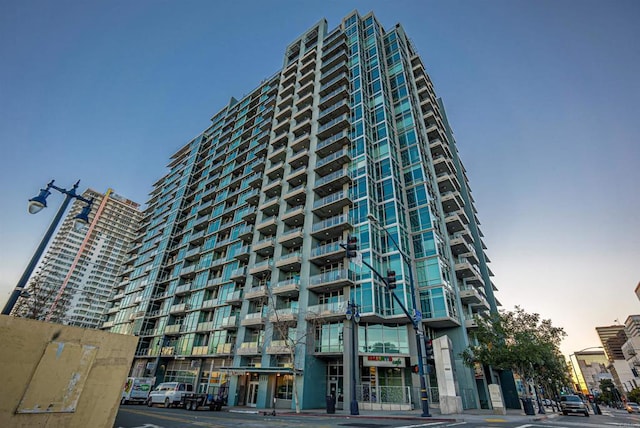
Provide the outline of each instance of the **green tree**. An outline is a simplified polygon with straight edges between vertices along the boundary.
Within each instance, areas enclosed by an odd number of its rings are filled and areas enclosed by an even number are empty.
[[[540,314],[527,314],[521,307],[516,306],[514,311],[503,311],[482,316],[475,316],[477,327],[473,333],[475,345],[471,345],[463,351],[462,356],[466,365],[472,367],[478,363],[484,366],[490,366],[498,369],[511,370],[525,380],[534,384],[548,388],[553,391],[563,385],[568,384],[568,369],[559,349],[562,339],[567,335],[562,328],[554,327],[549,319],[541,319]]]
[[[628,401],[638,403],[640,402],[640,388],[634,388],[634,389],[627,393],[627,397]]]
[[[613,403],[617,401],[614,393],[615,385],[611,379],[601,379],[599,385],[600,393],[598,398],[600,402],[607,403]]]

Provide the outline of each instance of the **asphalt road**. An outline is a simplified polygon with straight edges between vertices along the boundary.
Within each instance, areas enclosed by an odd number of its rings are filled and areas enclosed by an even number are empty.
[[[616,410],[605,410],[602,415],[591,415],[591,417],[554,415],[547,419],[538,421],[522,420],[510,420],[506,418],[464,414],[464,420],[450,421],[442,421],[427,419],[391,419],[326,415],[284,415],[268,416],[252,413],[213,412],[204,410],[194,412],[181,409],[127,405],[120,408],[113,428],[173,428],[196,427],[224,428],[233,427],[253,428],[288,427],[345,428],[411,428],[434,427],[438,428],[451,427],[474,428],[487,427],[516,428],[607,428],[640,427],[640,415],[630,415],[625,412]]]

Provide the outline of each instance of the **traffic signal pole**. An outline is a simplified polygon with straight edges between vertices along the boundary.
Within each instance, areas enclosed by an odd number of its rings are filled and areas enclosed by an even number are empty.
[[[395,271],[388,271],[388,276],[384,277],[366,261],[362,260],[362,263],[370,269],[386,286],[387,291],[400,307],[407,317],[411,322],[415,332],[418,357],[419,376],[420,380],[422,417],[431,417],[429,409],[427,390],[424,367],[423,350],[424,336],[420,328],[420,321],[411,315],[395,293],[390,289],[396,287],[390,287],[391,284],[395,285]],[[348,258],[356,257],[357,249],[357,238],[349,236],[346,244],[340,244],[346,251]],[[400,251],[404,261],[407,263],[409,272],[409,281],[411,289],[412,302],[415,311],[417,305],[413,280],[412,268],[405,258],[404,254]],[[390,280],[391,276],[394,279]]]

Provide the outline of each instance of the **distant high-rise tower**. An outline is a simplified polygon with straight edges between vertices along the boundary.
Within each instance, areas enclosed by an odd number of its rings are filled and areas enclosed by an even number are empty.
[[[622,346],[627,340],[627,336],[625,332],[625,325],[612,325],[608,326],[596,327],[596,331],[599,336],[607,357],[610,361],[617,360],[624,360],[624,356],[622,350]]]
[[[628,338],[632,338],[635,337],[640,338],[640,315],[629,315],[625,321],[625,331]]]
[[[73,229],[74,218],[84,206],[83,202],[75,201],[46,252],[27,288],[28,298],[20,299],[13,312],[14,314],[88,328],[98,328],[102,326],[106,308],[112,306],[108,303],[113,290],[119,279],[120,269],[128,257],[127,252],[142,215],[138,204],[122,197],[108,190],[104,195],[89,188],[81,195],[86,199],[94,199],[93,208],[89,216],[90,224],[80,231]]]
[[[474,314],[498,309],[473,198],[451,128],[420,57],[400,24],[385,30],[371,13],[362,17],[355,11],[330,32],[324,19],[287,46],[282,69],[239,100],[234,99],[211,118],[211,126],[171,156],[168,174],[155,183],[141,230],[103,327],[115,332],[140,335],[132,376],[153,375],[159,380],[192,382],[197,390],[215,393],[222,387],[229,387],[229,405],[292,407],[293,381],[297,382],[302,408],[323,407],[327,395],[335,395],[339,408],[351,400],[352,377],[356,377],[357,399],[370,408],[409,408],[420,404],[419,378],[410,369],[417,364],[416,339],[410,322],[371,270],[347,258],[341,245],[350,236],[357,237],[362,258],[381,272],[396,271],[396,295],[422,323],[427,335],[444,345],[436,356],[436,371],[430,373],[430,383],[462,401],[464,408],[476,408],[486,400],[483,372],[465,366],[459,354],[469,346]],[[345,317],[349,301],[358,305],[357,352],[352,351],[353,319]],[[417,307],[412,304],[411,291],[415,286]],[[358,369],[352,373],[353,357]],[[410,269],[416,282],[410,284]]]

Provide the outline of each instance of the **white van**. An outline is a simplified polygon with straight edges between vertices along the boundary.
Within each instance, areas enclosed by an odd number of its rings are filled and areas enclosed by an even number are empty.
[[[147,403],[150,408],[154,404],[163,404],[167,407],[179,405],[184,394],[188,392],[193,392],[193,385],[177,382],[166,382],[159,384],[157,388],[150,392]]]
[[[130,402],[138,402],[142,403],[146,402],[154,383],[154,378],[144,378],[128,377],[123,388],[121,399],[121,404],[127,404]]]

